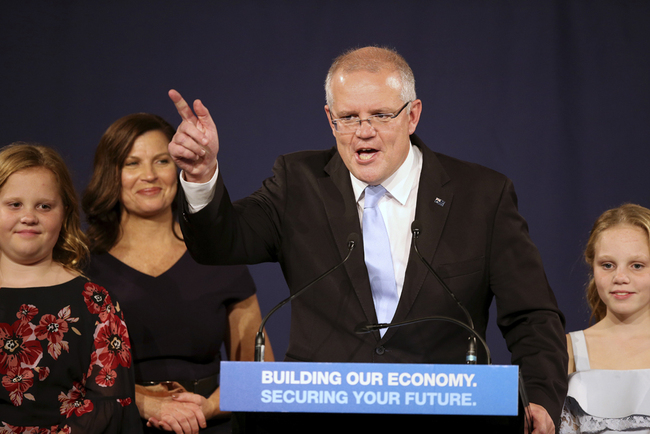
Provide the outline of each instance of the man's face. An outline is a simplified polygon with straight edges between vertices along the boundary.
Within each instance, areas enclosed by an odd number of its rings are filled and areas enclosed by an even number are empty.
[[[333,76],[331,88],[333,99],[332,107],[324,106],[337,144],[338,151],[346,166],[357,179],[372,185],[378,185],[391,176],[406,159],[410,147],[409,135],[415,131],[421,112],[421,100],[414,100],[410,106],[410,115],[407,108],[378,131],[365,120],[353,134],[340,134],[330,120],[349,116],[366,119],[370,116],[382,113],[396,113],[406,103],[400,99],[400,81],[398,72],[394,72],[383,70],[377,73],[361,70],[348,73],[337,73]]]

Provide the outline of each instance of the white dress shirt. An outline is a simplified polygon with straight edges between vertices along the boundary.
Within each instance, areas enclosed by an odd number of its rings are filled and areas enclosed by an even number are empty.
[[[378,201],[378,206],[383,217],[388,233],[398,296],[401,296],[410,249],[411,241],[411,223],[415,218],[419,181],[422,168],[422,152],[415,146],[411,145],[407,158],[397,171],[381,184],[388,192]],[[365,195],[364,190],[368,184],[359,180],[350,174],[353,189],[357,204],[360,220],[362,225]]]

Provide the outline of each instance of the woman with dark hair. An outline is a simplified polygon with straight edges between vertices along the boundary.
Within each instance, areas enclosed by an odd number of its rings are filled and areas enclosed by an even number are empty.
[[[175,202],[178,180],[177,170],[166,147],[175,130],[159,116],[140,113],[126,116],[113,123],[101,138],[95,155],[93,176],[83,196],[82,205],[89,225],[87,231],[92,255],[88,274],[115,288],[128,318],[135,360],[136,400],[146,430],[163,429],[181,433],[229,431],[229,415],[219,409],[219,387],[220,349],[223,342],[230,360],[254,360],[254,335],[261,321],[253,280],[245,266],[202,266],[193,261],[186,250],[177,221]]]
[[[141,429],[134,400],[134,387],[129,336],[117,303],[105,289],[83,276],[79,269],[89,254],[80,225],[78,205],[72,181],[61,157],[51,149],[41,146],[19,143],[2,148],[0,152],[0,376],[0,433],[140,433]]]
[[[585,252],[585,259],[592,271],[587,290],[587,297],[595,324],[585,330],[569,333],[567,338],[569,357],[569,388],[562,416],[560,433],[591,433],[650,432],[650,210],[635,204],[626,204],[601,214],[592,228]]]

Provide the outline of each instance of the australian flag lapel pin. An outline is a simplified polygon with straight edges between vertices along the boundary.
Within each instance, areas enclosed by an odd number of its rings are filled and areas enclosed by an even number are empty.
[[[444,207],[444,206],[446,202],[443,200],[437,197],[436,197],[434,201],[434,203],[442,207]]]

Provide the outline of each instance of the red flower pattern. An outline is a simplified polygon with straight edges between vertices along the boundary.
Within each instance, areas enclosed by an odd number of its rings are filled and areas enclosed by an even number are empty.
[[[38,427],[20,427],[11,425],[3,422],[3,426],[0,429],[0,434],[39,434],[43,433]],[[43,434],[50,434],[52,430],[47,430]]]
[[[34,305],[22,304],[19,310],[16,314],[17,318],[23,321],[30,322],[38,313],[38,309]]]
[[[17,320],[10,326],[6,323],[0,323],[0,374],[6,374],[11,368],[20,367],[34,368],[39,362],[43,354],[42,346],[36,339],[33,324]]]
[[[77,416],[93,411],[93,404],[90,400],[85,399],[86,389],[82,383],[74,381],[73,387],[66,395],[62,392],[58,395],[58,400],[62,403],[60,409],[60,413],[68,418],[74,414]]]
[[[131,364],[131,355],[129,335],[125,323],[116,315],[110,315],[109,319],[98,326],[95,333],[95,344],[98,360],[98,364],[103,367],[107,367],[113,369],[120,365],[128,368]]]
[[[99,386],[104,387],[109,387],[113,385],[115,381],[116,376],[116,372],[108,367],[103,367],[100,371],[96,378],[96,382]]]
[[[38,373],[38,377],[39,381],[43,381],[44,380],[49,376],[50,372],[50,368],[48,367],[36,367],[35,369]]]
[[[39,308],[30,304],[22,304],[15,315],[19,319],[12,324],[0,323],[0,373],[3,388],[8,391],[12,402],[16,407],[22,405],[25,399],[36,400],[34,394],[25,392],[34,385],[34,378],[37,374],[39,381],[44,381],[50,374],[50,368],[46,366],[38,366],[43,357],[43,344],[47,342],[48,352],[54,360],[58,359],[63,350],[69,352],[69,344],[65,339],[65,334],[72,330],[78,335],[82,335],[80,331],[68,325],[79,321],[79,317],[72,317],[70,306],[62,308],[56,316],[51,314],[43,314],[37,326],[31,322],[39,313]],[[130,342],[127,328],[122,318],[117,315],[109,294],[103,287],[92,283],[86,283],[82,294],[87,307],[90,312],[99,316],[93,337],[96,350],[90,355],[90,365],[81,382],[75,381],[72,388],[67,393],[61,392],[58,397],[60,404],[59,412],[67,417],[79,416],[93,411],[94,406],[92,401],[86,398],[86,379],[91,373],[96,364],[100,369],[93,382],[102,387],[110,387],[114,385],[118,375],[115,369],[119,366],[130,367],[131,363]],[[50,434],[55,433],[70,433],[70,429],[67,425],[44,428],[34,427],[17,427],[0,421],[0,434],[11,433]],[[123,407],[131,405],[132,397],[116,400]]]
[[[102,322],[107,320],[110,314],[114,313],[114,308],[112,304],[111,298],[105,288],[90,282],[85,283],[83,295],[87,306],[90,312],[99,315]]]
[[[68,342],[63,340],[64,335],[69,329],[68,325],[65,319],[55,317],[55,315],[47,314],[42,316],[39,324],[35,329],[36,337],[40,340],[48,339],[48,352],[56,361],[64,348],[68,353],[69,351]]]
[[[23,398],[25,391],[32,387],[34,374],[31,369],[23,368],[16,366],[7,372],[7,375],[3,376],[2,380],[2,384],[5,389],[10,392],[9,395],[14,406],[18,406],[22,404]]]

